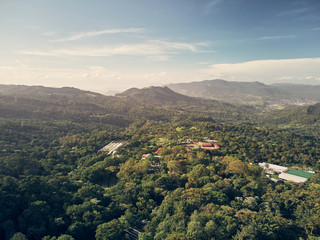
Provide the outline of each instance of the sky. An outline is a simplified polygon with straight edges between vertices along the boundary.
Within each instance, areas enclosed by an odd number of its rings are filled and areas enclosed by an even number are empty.
[[[0,0],[0,84],[40,85],[52,87],[74,87],[104,93],[110,93],[114,91],[122,91],[132,87],[161,86],[170,83],[189,82],[216,79],[222,79],[230,81],[259,81],[267,84],[278,83],[320,84],[320,0],[130,0]]]

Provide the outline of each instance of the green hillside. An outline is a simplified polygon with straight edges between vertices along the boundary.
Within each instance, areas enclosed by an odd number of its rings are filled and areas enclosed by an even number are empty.
[[[260,124],[265,125],[272,126],[280,128],[291,129],[304,134],[320,135],[320,104],[316,104],[310,106],[291,108],[292,109],[287,109],[271,111],[267,111],[263,113],[257,114],[257,120]]]

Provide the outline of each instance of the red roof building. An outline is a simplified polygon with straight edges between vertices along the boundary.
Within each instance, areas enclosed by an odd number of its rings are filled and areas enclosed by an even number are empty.
[[[211,143],[217,142],[217,140],[207,139],[204,141]]]
[[[202,143],[202,145],[201,143],[202,147],[212,147],[212,144],[210,143]]]
[[[215,147],[203,147],[200,149],[205,150],[209,150],[210,151],[216,149]]]
[[[163,148],[158,148],[158,149],[155,153],[155,154],[159,154],[159,153],[162,149]]]
[[[145,158],[151,157],[151,154],[143,154],[142,157],[142,159],[147,159]]]

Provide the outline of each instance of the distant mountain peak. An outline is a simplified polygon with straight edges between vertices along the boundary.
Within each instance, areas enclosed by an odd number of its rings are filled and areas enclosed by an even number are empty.
[[[89,91],[83,90],[77,89],[79,88],[69,87],[56,88],[54,87],[46,87],[38,85],[33,86],[19,85],[8,85],[0,84],[0,94],[6,95],[10,94],[29,95],[34,95],[38,96],[43,95],[41,96],[48,95],[73,95],[75,96],[81,94],[89,94],[97,96],[100,96],[101,94]]]
[[[166,86],[165,87],[155,86],[149,86],[151,87],[146,87],[141,89],[135,88],[131,88],[127,90],[122,93],[116,95],[116,96],[121,97],[131,97],[137,100],[142,101],[148,103],[159,104],[174,103],[180,101],[188,101],[193,100],[193,98],[180,94],[172,90]]]

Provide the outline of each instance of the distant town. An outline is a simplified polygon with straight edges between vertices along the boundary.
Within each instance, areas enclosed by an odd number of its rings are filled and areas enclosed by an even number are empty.
[[[296,183],[302,183],[306,182],[309,178],[315,174],[315,171],[291,168],[269,163],[264,162],[257,164],[262,168],[263,168],[266,175],[271,181],[278,182],[279,180],[295,182]],[[195,141],[190,138],[186,139],[179,139],[176,145],[185,145],[185,150],[188,152],[193,150],[200,149],[207,151],[215,150],[221,148],[217,143],[218,141],[214,139],[205,139],[202,141]],[[159,154],[163,147],[159,147],[155,152],[142,154],[141,160],[149,159],[151,160],[151,164],[148,171],[153,172],[159,170],[161,163],[161,157]],[[111,142],[99,150],[99,152],[106,152],[110,155],[114,155],[120,147],[125,145],[128,142],[124,140],[119,140]]]

